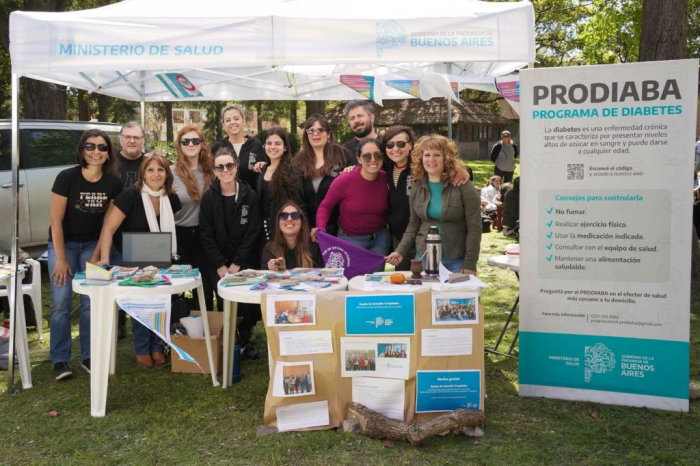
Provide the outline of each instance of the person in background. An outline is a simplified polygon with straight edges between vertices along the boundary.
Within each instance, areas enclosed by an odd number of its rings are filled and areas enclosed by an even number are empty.
[[[495,199],[499,192],[501,184],[501,180],[499,176],[493,176],[489,178],[486,186],[482,189],[480,193],[482,200],[486,202],[486,210],[495,209]]]
[[[495,165],[494,172],[495,175],[500,176],[503,182],[510,182],[512,181],[515,168],[515,160],[519,155],[519,150],[517,145],[511,139],[511,135],[509,131],[503,131],[501,135],[501,140],[494,145],[491,152],[490,157],[492,161]]]
[[[121,181],[114,171],[111,140],[107,134],[97,129],[90,129],[82,134],[77,149],[77,166],[62,171],[57,175],[52,189],[50,209],[50,223],[48,245],[48,268],[50,275],[51,299],[50,332],[50,350],[55,380],[62,380],[73,375],[69,365],[71,354],[71,325],[72,277],[75,273],[84,271],[98,243],[105,213],[122,189]],[[90,301],[87,295],[80,295],[79,335],[81,351],[82,367],[89,373],[91,369],[90,358]]]
[[[369,138],[380,139],[374,127],[375,115],[375,108],[372,102],[368,100],[352,100],[346,104],[343,111],[348,121],[350,129],[355,137],[346,143],[344,147],[349,154],[352,165],[357,165],[356,156],[358,152],[358,145],[361,140],[365,138]]]
[[[506,236],[510,236],[514,234],[514,230],[518,226],[519,216],[519,191],[520,177],[516,177],[513,183],[513,188],[504,195],[504,207],[502,219],[502,233]]]
[[[167,158],[162,154],[154,152],[147,155],[140,169],[136,183],[123,191],[114,201],[114,207],[110,209],[106,216],[100,237],[100,260],[96,265],[110,265],[110,250],[113,244],[118,251],[122,253],[122,235],[126,232],[172,232],[171,250],[173,257],[177,257],[177,237],[175,223],[175,216],[182,208],[179,198],[173,189],[173,175]],[[134,319],[132,319],[133,342],[138,366],[151,367],[155,364],[165,364],[165,359],[160,338],[152,331]]]
[[[700,170],[700,135],[698,135],[696,144],[695,145],[695,168],[696,170]]]
[[[247,268],[256,268],[259,264],[256,259],[256,244],[261,231],[262,222],[256,193],[243,179],[236,179],[239,163],[237,156],[231,148],[223,147],[216,153],[213,160],[216,179],[202,197],[200,205],[200,238],[209,263],[208,273],[210,274],[212,283],[216,283],[228,273],[232,274]],[[243,355],[250,358],[258,357],[257,350],[251,341],[253,326],[262,318],[259,305],[249,305],[239,304],[238,313],[244,320],[237,326]],[[217,294],[217,307],[223,311],[223,299]]]
[[[399,264],[414,244],[417,252],[416,257],[422,257],[425,251],[425,241],[430,226],[438,226],[442,239],[442,263],[450,272],[475,274],[479,253],[482,229],[480,196],[470,181],[459,187],[447,183],[454,175],[455,168],[460,162],[456,145],[443,136],[433,134],[421,138],[416,145],[412,168],[414,182],[410,198],[411,214],[408,226],[396,251],[387,256],[387,261],[393,265]]]
[[[504,183],[501,187],[499,193],[494,200],[497,209],[496,212],[496,218],[494,221],[492,226],[494,230],[498,231],[502,231],[502,218],[504,207],[504,201],[506,193],[511,190],[513,186],[512,183]]]
[[[254,170],[256,163],[263,161],[270,163],[266,158],[262,144],[256,139],[252,137],[246,136],[244,131],[245,119],[244,113],[242,108],[236,105],[229,105],[223,109],[221,115],[222,125],[228,136],[213,144],[211,151],[213,155],[217,154],[220,149],[225,147],[231,149],[238,159],[238,178],[244,181],[251,186],[255,186],[255,180],[256,174]]]
[[[273,127],[267,131],[264,143],[265,152],[271,163],[263,168],[256,181],[255,190],[260,203],[260,209],[263,221],[262,247],[274,237],[277,226],[276,216],[282,206],[288,201],[293,201],[303,206],[303,194],[302,190],[303,180],[301,174],[291,163],[292,157],[290,141],[286,130],[280,127]]]
[[[383,255],[387,254],[391,245],[389,235],[385,227],[388,204],[388,190],[386,173],[382,169],[384,156],[381,143],[377,139],[365,138],[358,145],[357,159],[361,167],[334,180],[326,196],[318,209],[316,227],[312,231],[312,239],[316,240],[316,231],[325,229],[335,207],[339,206],[339,226],[338,237],[370,251]]]
[[[203,193],[209,188],[215,178],[213,166],[205,136],[201,129],[195,125],[187,125],[178,131],[176,140],[177,162],[172,168],[173,172],[173,188],[181,202],[182,208],[175,216],[175,221],[177,237],[178,264],[186,264],[199,269],[202,280],[205,302],[208,310],[213,310],[213,293],[215,282],[212,283],[210,274],[203,272],[209,268],[200,239],[199,224],[200,203]],[[198,299],[188,305],[189,309],[198,309]]]
[[[324,199],[333,181],[345,167],[353,164],[347,155],[343,147],[333,142],[331,128],[325,117],[319,114],[312,114],[305,123],[301,150],[293,160],[293,165],[298,169],[302,176],[303,182],[302,190],[304,195],[303,199],[311,228],[316,227],[316,217],[318,208]],[[328,219],[325,227],[329,234],[336,235],[338,213],[336,209]]]
[[[308,268],[323,267],[323,261],[317,244],[312,242],[307,219],[301,207],[293,201],[288,201],[279,209],[276,220],[278,224],[275,230],[274,237],[265,246],[262,253],[261,268],[273,271],[288,270],[299,267]]]

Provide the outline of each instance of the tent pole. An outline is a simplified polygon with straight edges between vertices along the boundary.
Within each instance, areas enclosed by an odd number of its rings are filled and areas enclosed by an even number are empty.
[[[144,131],[145,131],[145,85],[144,81],[145,77],[145,72],[140,70],[140,98],[141,96],[140,102],[141,124]]]
[[[141,122],[142,128],[143,126],[145,131],[145,102],[142,100],[140,103],[140,108]]]
[[[24,299],[18,291],[19,287],[18,280],[18,261],[19,195],[19,75],[12,72],[11,79],[11,151],[12,159],[11,163],[12,175],[12,204],[11,209],[12,223],[11,266],[11,274],[10,287],[8,291],[9,297],[15,296],[9,301],[14,304],[10,306],[10,335],[8,359],[8,380],[7,393],[14,394],[14,358],[16,342],[17,308],[18,299]]]
[[[447,118],[448,136],[447,134],[448,139],[452,140],[452,110],[451,97],[447,99]],[[447,72],[448,76],[451,75],[451,63],[447,63]]]

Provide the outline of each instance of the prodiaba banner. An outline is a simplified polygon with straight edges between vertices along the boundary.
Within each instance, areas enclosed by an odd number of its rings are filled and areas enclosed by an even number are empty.
[[[697,59],[621,65],[522,70],[521,75],[521,142],[522,152],[520,338],[519,394],[525,395],[689,411],[689,330],[693,147],[697,107],[698,63]]]

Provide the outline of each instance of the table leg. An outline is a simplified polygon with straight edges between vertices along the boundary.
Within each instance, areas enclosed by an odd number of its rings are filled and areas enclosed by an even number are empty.
[[[102,287],[96,286],[90,288],[89,294],[91,305],[91,318],[90,322],[91,334],[91,372],[90,376],[91,384],[91,416],[96,417],[104,417],[106,412],[106,404],[110,363],[110,359],[113,347],[113,343],[116,302],[112,295],[110,287]]]
[[[29,389],[33,387],[31,375],[29,354],[26,327],[25,315],[21,282],[23,275],[18,273],[16,280],[19,280],[18,287],[18,294],[20,298],[17,301],[17,307],[14,321],[15,327],[15,341],[22,385],[23,389]],[[13,287],[8,289],[8,296],[10,299],[10,311],[14,309],[14,302],[17,298],[12,292]]]
[[[509,348],[508,353],[509,357],[511,355],[514,348],[517,342],[519,335],[519,329],[516,333],[515,337]]]
[[[233,354],[235,343],[237,323],[237,309],[238,303],[227,300],[224,300],[224,324],[223,375],[222,388],[227,388],[231,385]]]
[[[204,331],[206,346],[209,362],[213,386],[219,386],[219,383],[217,379],[217,371],[214,365],[214,360],[211,341],[211,337],[206,305],[204,291],[200,280],[200,284],[197,288],[197,292],[201,315],[203,322]]]
[[[494,348],[494,351],[498,351],[501,342],[508,328],[512,318],[518,306],[519,302],[519,294],[510,312],[506,322],[498,339]]]
[[[112,336],[112,349],[110,355],[110,362],[109,375],[114,375],[116,371],[116,360],[118,337],[118,322],[119,308],[115,300],[111,314],[113,320],[112,325],[113,329]]]

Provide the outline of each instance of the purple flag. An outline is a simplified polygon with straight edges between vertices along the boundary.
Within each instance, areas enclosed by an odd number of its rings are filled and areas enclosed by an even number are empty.
[[[317,231],[316,235],[324,262],[325,266],[331,268],[344,268],[344,276],[349,280],[356,276],[374,272],[385,261],[382,255],[372,252],[322,231]]]

